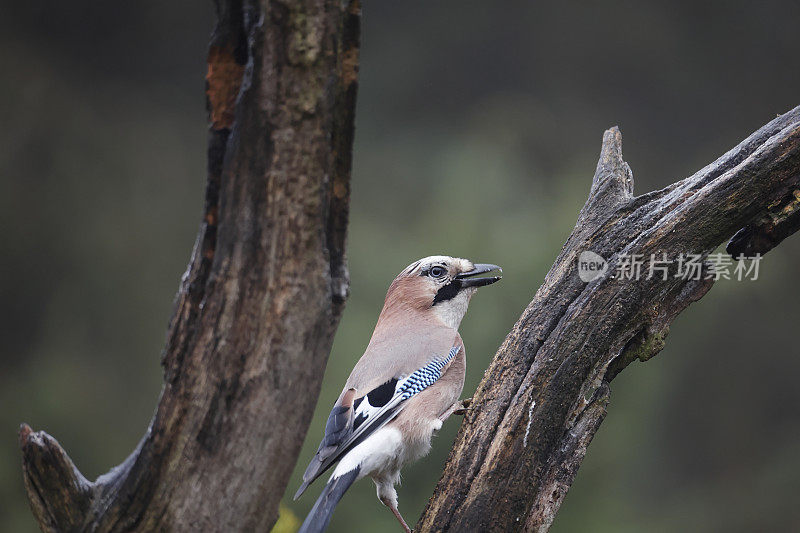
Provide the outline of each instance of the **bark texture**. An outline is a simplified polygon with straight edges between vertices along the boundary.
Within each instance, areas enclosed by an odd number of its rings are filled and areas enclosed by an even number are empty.
[[[360,7],[358,0],[312,0],[298,1],[217,0],[217,22],[208,53],[207,93],[210,125],[205,212],[190,262],[178,291],[162,357],[164,385],[153,420],[135,451],[121,464],[93,482],[86,481],[54,438],[23,425],[20,435],[25,483],[36,520],[44,531],[268,531],[277,518],[277,510],[311,418],[334,334],[349,288],[344,246],[348,213],[353,121],[357,82]],[[301,387],[307,394],[292,394]]]
[[[720,158],[692,176],[657,191],[634,197],[632,172],[622,158],[620,132],[615,128],[605,132],[601,154],[588,199],[573,231],[533,299],[499,349],[477,391],[434,494],[418,524],[416,531],[547,531],[573,481],[591,440],[605,417],[610,381],[632,361],[650,359],[663,348],[670,324],[677,315],[711,288],[714,279],[687,280],[676,277],[673,269],[666,280],[660,274],[635,281],[616,274],[623,255],[676,259],[681,254],[708,254],[733,235],[727,250],[734,256],[765,253],[800,227],[800,106],[764,126]],[[608,272],[585,284],[576,272],[579,255],[587,249],[608,260]]]

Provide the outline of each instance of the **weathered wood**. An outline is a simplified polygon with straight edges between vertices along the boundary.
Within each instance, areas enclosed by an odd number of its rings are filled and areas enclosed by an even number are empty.
[[[54,438],[23,425],[20,435],[25,482],[35,517],[44,531],[268,531],[276,519],[278,507],[312,415],[333,337],[349,288],[344,246],[349,204],[349,182],[358,63],[360,2],[317,0],[295,1],[217,0],[217,23],[208,53],[207,89],[210,125],[205,212],[190,262],[178,292],[162,358],[165,382],[155,415],[139,446],[126,461],[92,483],[84,479]]]
[[[687,280],[670,274],[666,280],[659,275],[635,281],[616,274],[622,256],[637,254],[675,260],[681,253],[706,255],[736,233],[728,249],[736,254],[764,253],[800,227],[800,106],[767,124],[725,155],[690,177],[655,192],[634,197],[631,171],[622,158],[620,132],[615,128],[607,131],[589,197],[572,233],[535,296],[498,351],[478,389],[450,455],[443,475],[416,529],[420,531],[547,531],[574,478],[588,447],[606,413],[610,381],[634,359],[646,360],[662,349],[672,319],[711,288],[713,279]],[[585,284],[576,273],[579,254],[587,249],[608,260],[608,272]]]

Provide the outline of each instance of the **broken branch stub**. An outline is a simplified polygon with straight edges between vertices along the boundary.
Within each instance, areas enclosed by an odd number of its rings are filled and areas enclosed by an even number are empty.
[[[705,257],[734,234],[728,249],[737,256],[764,253],[800,227],[800,108],[796,108],[765,125],[727,153],[692,176],[654,192],[634,197],[632,172],[622,158],[620,130],[613,128],[605,132],[601,154],[588,198],[572,232],[536,294],[499,349],[474,396],[474,404],[460,430],[439,483],[416,529],[423,531],[545,531],[549,528],[605,415],[610,381],[632,361],[650,359],[663,348],[670,324],[679,313],[706,294],[714,283],[709,264],[702,264],[698,279],[669,275],[652,275],[644,269],[636,280],[619,273],[627,257],[676,259],[689,254]],[[604,268],[596,278],[584,282],[578,271],[578,257],[588,251]]]

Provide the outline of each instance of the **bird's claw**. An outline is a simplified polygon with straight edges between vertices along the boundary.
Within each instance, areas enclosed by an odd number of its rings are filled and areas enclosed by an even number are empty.
[[[458,415],[464,415],[471,410],[470,407],[472,403],[472,398],[467,398],[461,401],[461,407],[453,411],[453,414]]]

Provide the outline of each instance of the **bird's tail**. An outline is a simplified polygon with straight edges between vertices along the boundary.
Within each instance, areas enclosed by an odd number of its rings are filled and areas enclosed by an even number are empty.
[[[298,531],[298,533],[322,533],[327,528],[335,508],[342,497],[358,476],[360,468],[356,468],[338,477],[332,477],[323,490],[316,502]]]

